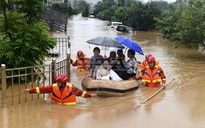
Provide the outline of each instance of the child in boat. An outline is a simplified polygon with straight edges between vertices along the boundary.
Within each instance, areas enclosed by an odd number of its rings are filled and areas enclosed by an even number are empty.
[[[105,60],[101,66],[97,69],[96,78],[98,80],[108,80],[121,81],[122,79],[116,74],[118,73],[116,73],[111,69],[111,65],[109,63],[107,59],[105,59]]]

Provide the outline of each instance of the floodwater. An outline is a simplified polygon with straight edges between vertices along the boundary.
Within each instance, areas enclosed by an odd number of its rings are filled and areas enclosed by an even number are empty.
[[[130,128],[203,128],[205,124],[205,70],[202,69],[205,65],[205,55],[200,50],[188,48],[184,46],[175,49],[173,44],[167,40],[162,39],[159,32],[155,31],[147,32],[138,32],[126,34],[118,33],[107,26],[108,22],[92,18],[83,18],[78,15],[69,19],[67,34],[57,32],[50,35],[57,37],[66,37],[70,36],[71,42],[71,56],[74,60],[77,51],[82,50],[86,53],[88,57],[92,57],[92,50],[95,46],[87,44],[86,41],[91,38],[99,36],[109,36],[113,37],[125,35],[139,43],[145,54],[151,53],[156,59],[160,61],[160,65],[164,70],[167,77],[167,87],[144,104],[142,102],[144,101],[157,91],[160,88],[148,88],[141,85],[139,89],[123,97],[110,97],[104,98],[100,97],[96,97],[89,99],[78,97],[76,106],[62,106],[50,103],[49,98],[42,98],[24,103],[16,104],[12,107],[2,108],[0,114],[0,127],[3,128],[38,128],[36,127],[43,128],[77,128],[81,127],[88,128],[119,128],[123,127]],[[71,67],[72,73],[71,82],[81,89],[81,81],[85,73],[81,72],[76,72],[76,67]],[[139,61],[143,60],[144,56],[137,54],[136,56]],[[109,51],[102,50],[101,55],[108,55]]]

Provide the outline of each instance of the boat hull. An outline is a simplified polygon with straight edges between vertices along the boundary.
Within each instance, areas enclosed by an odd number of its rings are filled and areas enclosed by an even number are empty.
[[[89,77],[85,76],[82,81],[82,86],[83,90],[87,91],[91,93],[94,93],[100,96],[123,96],[129,93],[134,91],[134,90],[138,89],[138,81],[134,80],[115,81],[109,80],[94,80]]]

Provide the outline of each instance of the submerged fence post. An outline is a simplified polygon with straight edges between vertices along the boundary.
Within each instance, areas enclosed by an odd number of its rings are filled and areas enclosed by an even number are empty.
[[[71,76],[71,72],[70,69],[71,71],[70,67],[70,63],[69,59],[70,61],[71,51],[71,45],[70,38],[68,35],[68,45],[67,56],[66,67],[67,65],[66,69],[69,83],[70,81]]]
[[[7,98],[5,97],[7,97],[6,93],[6,89],[7,85],[6,84],[6,68],[5,64],[2,64],[1,67],[1,77],[2,91],[2,107],[5,108],[7,107]]]
[[[51,79],[52,83],[54,83],[56,82],[56,66],[55,68],[56,64],[56,59],[52,59],[51,66],[52,64],[52,81]]]
[[[69,63],[70,58],[70,54],[67,54],[66,68],[66,72],[68,77],[68,82],[70,82],[70,61]]]

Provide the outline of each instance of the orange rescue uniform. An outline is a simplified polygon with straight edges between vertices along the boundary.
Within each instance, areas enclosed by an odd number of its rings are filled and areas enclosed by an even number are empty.
[[[141,63],[139,63],[138,68],[139,69],[141,70],[142,74],[142,75],[146,72],[144,72],[148,67],[149,69],[148,62],[147,63],[146,59]],[[159,66],[157,65],[159,65],[159,61],[155,61],[155,65]]]
[[[62,87],[64,88],[59,88],[56,83],[52,85],[36,87],[37,88],[31,88],[29,92],[30,93],[50,93],[50,98],[51,98],[53,102],[60,104],[69,105],[75,105],[76,103],[76,96],[80,96],[84,98],[91,98],[91,94],[85,91],[81,90],[77,88],[72,84],[68,82],[67,81],[66,86]]]
[[[142,76],[142,82],[145,82],[147,86],[152,87],[159,86],[160,84],[160,82],[165,83],[166,83],[166,76],[165,76],[163,71],[161,67],[157,65],[156,64],[153,70],[151,70],[149,66],[144,71],[143,69],[144,74]]]
[[[90,67],[90,59],[85,57],[83,58],[85,59],[80,59],[77,57],[76,56],[76,61],[73,63],[72,64],[73,66],[77,66],[77,70],[80,71],[88,70]],[[84,56],[85,56],[85,55],[84,54]]]

